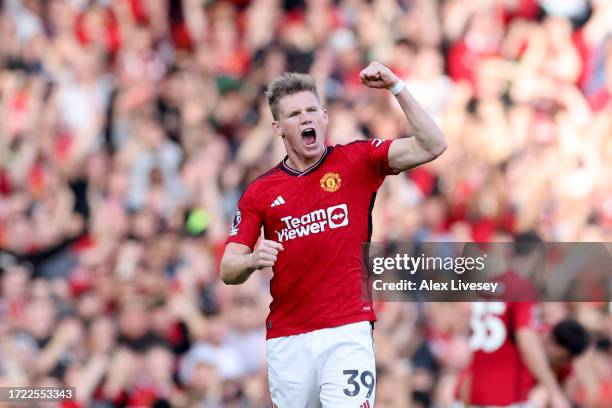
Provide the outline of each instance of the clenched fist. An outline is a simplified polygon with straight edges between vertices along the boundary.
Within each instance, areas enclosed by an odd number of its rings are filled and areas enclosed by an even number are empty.
[[[392,88],[401,79],[388,68],[379,62],[373,61],[365,69],[360,72],[360,79],[363,84],[371,88],[383,88],[388,89]]]
[[[257,246],[251,255],[251,265],[256,269],[261,269],[265,267],[272,267],[276,261],[279,250],[282,251],[284,250],[283,245],[275,241],[262,239]]]

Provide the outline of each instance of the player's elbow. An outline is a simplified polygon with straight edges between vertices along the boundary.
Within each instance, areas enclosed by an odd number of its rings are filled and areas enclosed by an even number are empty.
[[[445,140],[441,139],[436,143],[429,147],[428,152],[429,152],[431,156],[431,160],[432,160],[442,155],[447,149],[447,144]]]
[[[226,257],[224,256],[221,261],[220,266],[220,277],[223,283],[227,285],[234,285],[239,283],[236,275],[231,267],[230,263]]]
[[[223,263],[222,261],[221,266],[221,271],[220,276],[223,283],[227,285],[235,285],[241,283],[235,273],[233,273],[232,269],[225,265],[225,268]]]
[[[249,269],[245,269],[237,265],[235,259],[229,259],[224,257],[221,262],[221,268],[220,275],[221,279],[225,284],[230,285],[238,285],[244,283],[248,278],[250,274]]]
[[[242,280],[237,277],[233,275],[227,274],[223,274],[222,272],[221,277],[221,279],[224,284],[229,285],[237,285],[243,283],[243,280]]]
[[[231,285],[235,284],[235,279],[230,275],[226,272],[225,274],[222,267],[221,271],[221,275],[220,276],[223,283],[227,285]]]
[[[255,268],[251,266],[251,258],[248,247],[243,245],[229,243],[220,261],[220,277],[223,282],[228,285],[235,285],[243,283],[247,280],[249,276],[255,269]]]

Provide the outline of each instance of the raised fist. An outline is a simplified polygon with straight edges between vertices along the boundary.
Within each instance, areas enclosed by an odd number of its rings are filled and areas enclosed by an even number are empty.
[[[382,88],[389,89],[395,85],[401,79],[388,68],[379,62],[373,61],[364,69],[360,73],[360,79],[363,84],[371,88]]]

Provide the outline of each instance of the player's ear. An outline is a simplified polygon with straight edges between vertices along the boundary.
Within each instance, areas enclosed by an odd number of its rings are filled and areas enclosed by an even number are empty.
[[[280,125],[277,121],[273,121],[272,124],[273,129],[277,136],[282,137],[284,137],[284,134]]]
[[[326,109],[323,109],[323,111],[324,121],[327,126],[328,123],[328,114]]]

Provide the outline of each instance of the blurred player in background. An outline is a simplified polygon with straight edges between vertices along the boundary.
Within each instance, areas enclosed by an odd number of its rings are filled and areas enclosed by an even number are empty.
[[[305,75],[289,73],[271,82],[267,94],[274,121],[272,125],[275,133],[283,140],[287,155],[283,161],[250,184],[240,200],[221,265],[221,277],[228,284],[242,284],[258,269],[273,267],[274,276],[271,282],[272,305],[266,322],[269,381],[274,407],[374,407],[376,376],[371,323],[376,319],[366,278],[362,271],[361,244],[371,239],[371,213],[377,192],[386,175],[399,173],[435,159],[447,148],[442,132],[407,90],[399,77],[381,63],[373,62],[359,74],[361,81],[366,87],[387,89],[396,97],[412,129],[412,137],[390,141],[376,139],[326,147],[325,140],[328,120],[312,78]],[[265,238],[258,241],[262,225]]]
[[[527,403],[529,393],[534,385],[534,379],[544,386],[549,393],[553,407],[565,408],[569,406],[548,364],[544,350],[541,345],[535,326],[535,304],[530,302],[475,302],[472,307],[470,348],[474,351],[473,358],[469,371],[469,378],[467,386],[466,402],[471,406],[521,406]]]
[[[528,232],[515,236],[514,253],[508,265],[508,270],[498,278],[504,288],[499,301],[473,302],[470,322],[471,336],[469,341],[473,356],[463,388],[462,399],[470,406],[505,406],[520,407],[528,403],[530,393],[537,384],[543,389],[552,408],[564,408],[570,406],[558,382],[568,376],[562,373],[570,370],[572,357],[581,354],[588,345],[588,335],[580,324],[572,320],[558,323],[551,332],[540,338],[541,319],[536,290],[533,284],[527,277],[533,279],[541,269],[542,250],[540,238]]]
[[[586,351],[590,344],[590,335],[584,326],[579,322],[572,318],[566,318],[558,323],[548,332],[542,336],[542,341],[549,364],[559,383],[563,386],[565,382],[570,376],[573,370],[573,363],[574,359],[582,355]]]
[[[571,318],[556,324],[551,331],[540,337],[536,322],[537,304],[530,302],[475,302],[472,306],[470,349],[474,352],[472,361],[461,383],[462,406],[491,406],[520,407],[529,406],[530,394],[535,386],[539,385],[544,392],[543,399],[547,400],[550,407],[571,407],[560,386],[571,373],[573,359],[583,353],[589,345],[589,335],[583,326]]]

